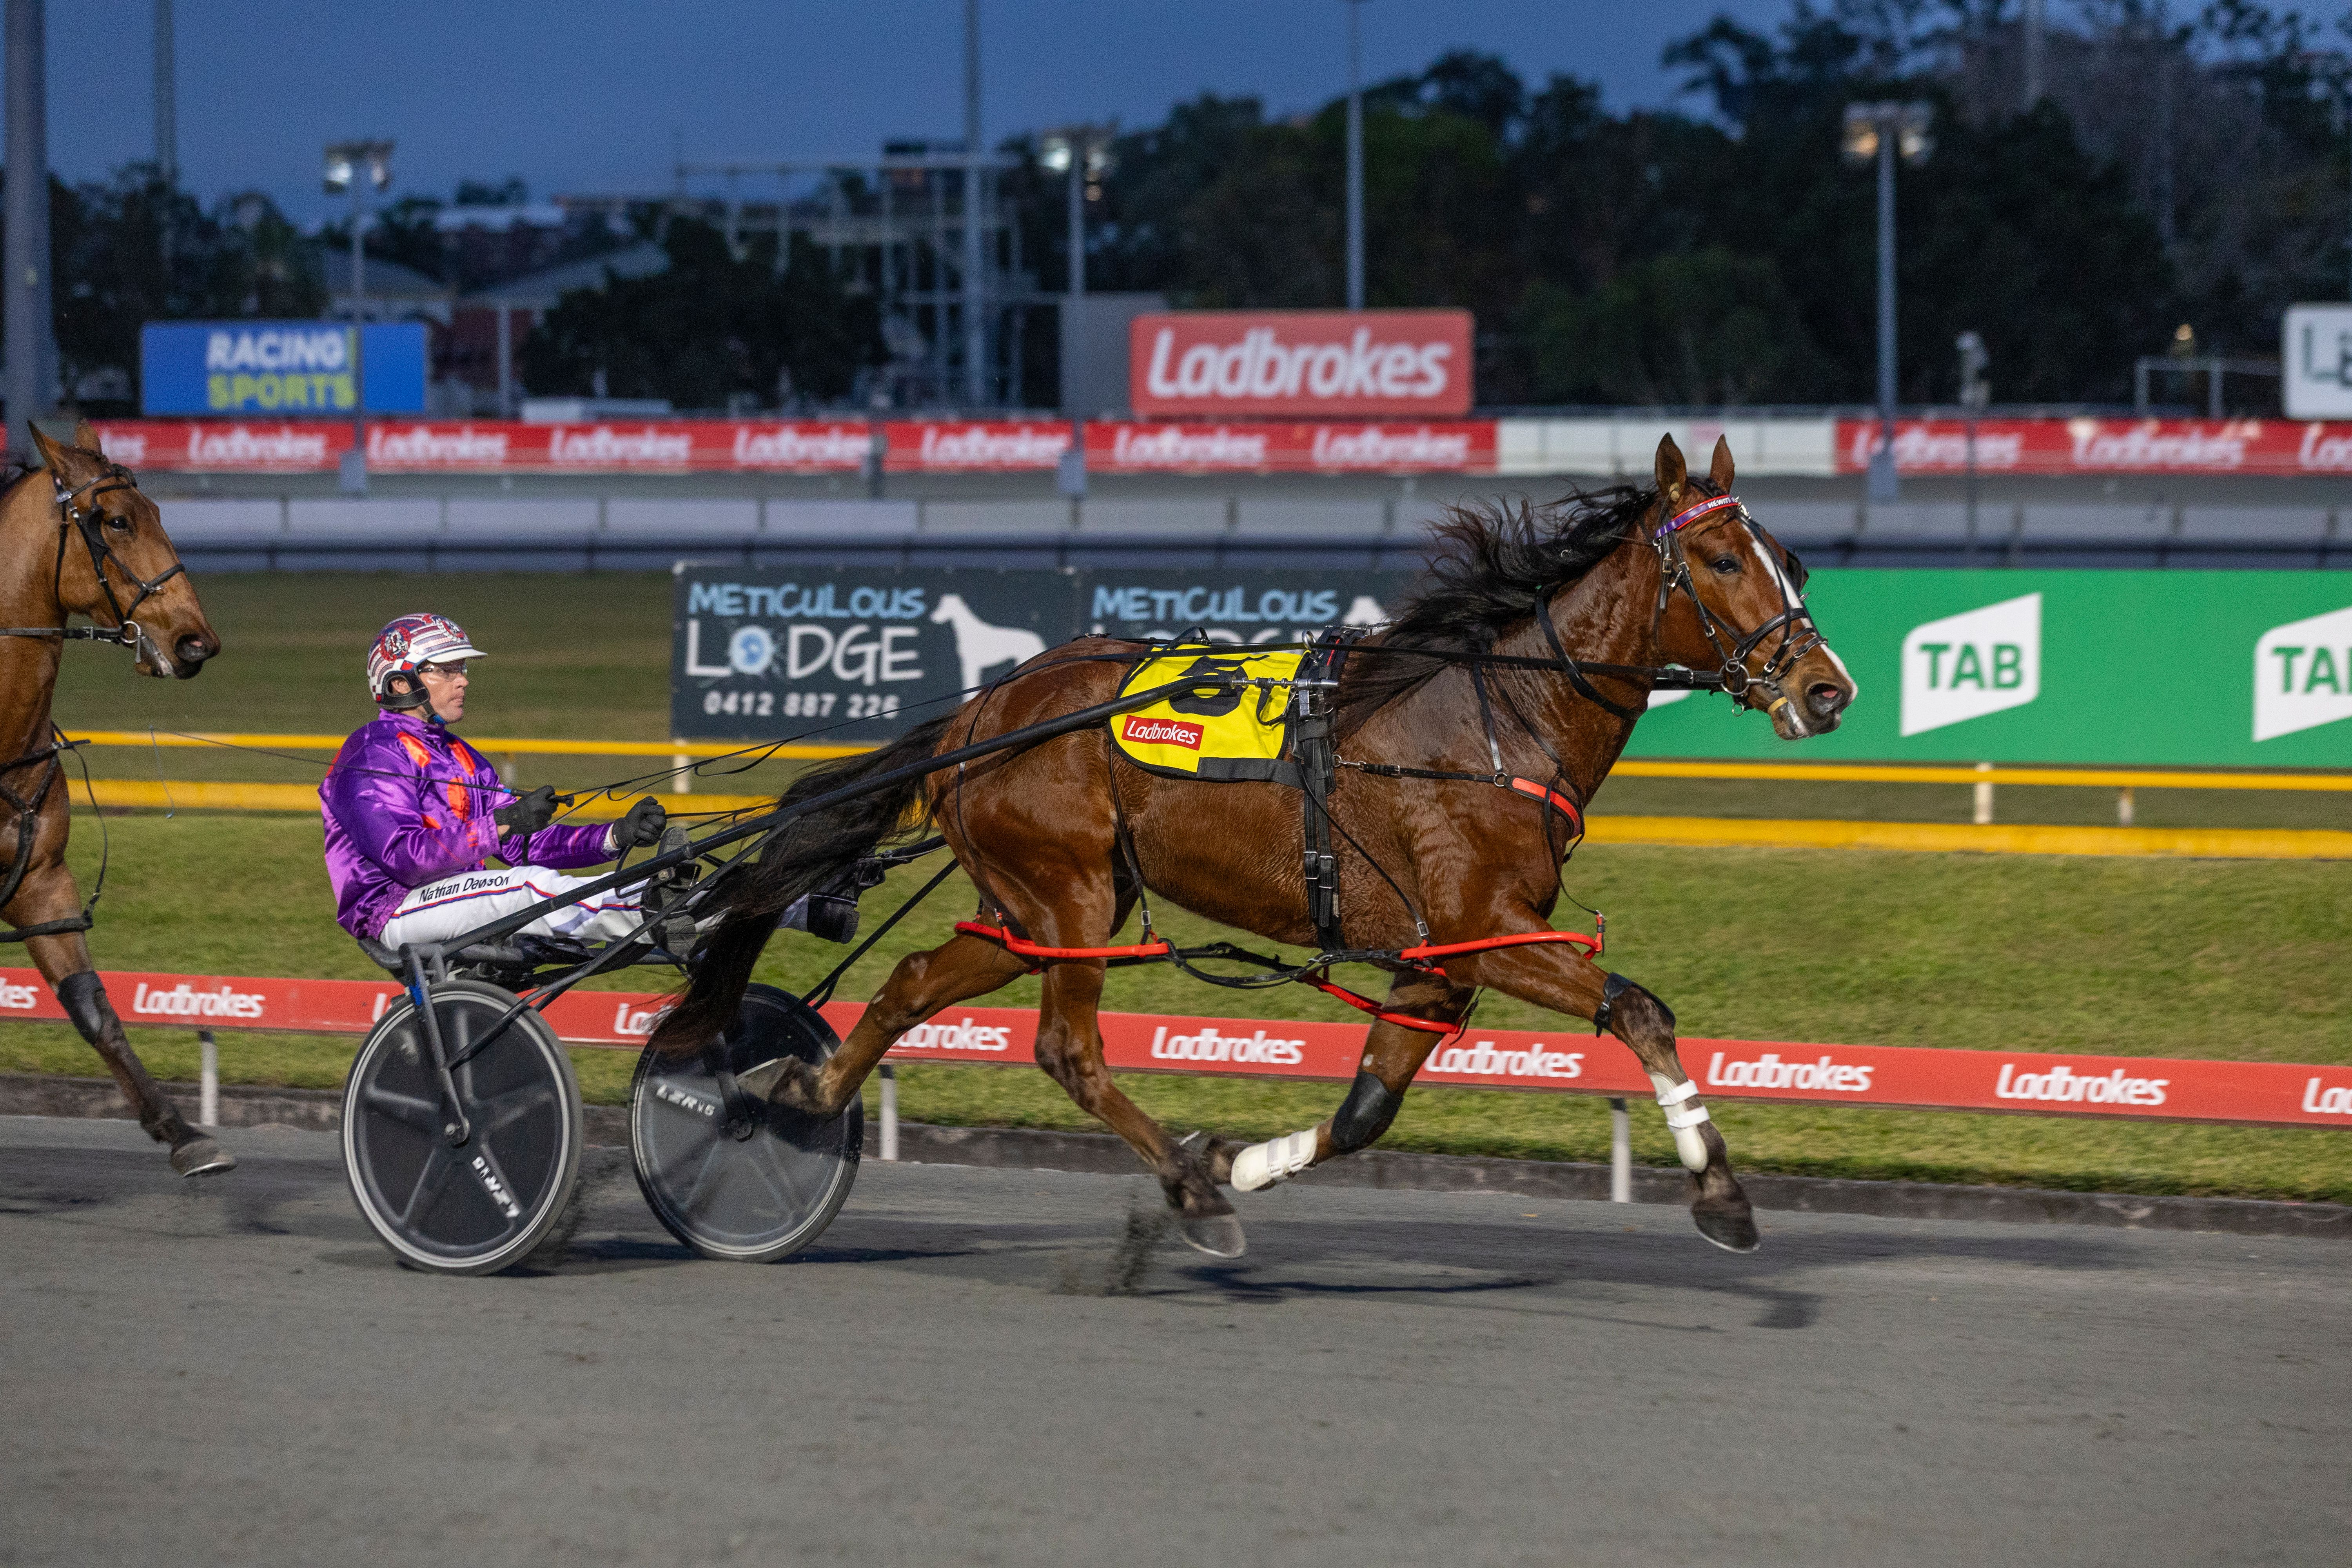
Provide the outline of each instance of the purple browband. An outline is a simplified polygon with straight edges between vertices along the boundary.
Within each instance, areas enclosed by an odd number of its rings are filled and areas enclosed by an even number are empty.
[[[1737,496],[1727,495],[1709,498],[1675,515],[1655,531],[1653,538],[1661,538],[1716,511],[1741,505]]]

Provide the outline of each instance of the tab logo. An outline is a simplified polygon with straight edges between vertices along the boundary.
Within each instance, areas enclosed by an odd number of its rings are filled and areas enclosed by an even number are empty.
[[[2260,742],[2352,717],[2352,605],[2336,611],[2276,626],[2263,633],[2256,643],[2253,675],[2253,741]]]
[[[2042,596],[2038,592],[1913,627],[1903,641],[1900,734],[1907,737],[2031,703],[2040,692]]]

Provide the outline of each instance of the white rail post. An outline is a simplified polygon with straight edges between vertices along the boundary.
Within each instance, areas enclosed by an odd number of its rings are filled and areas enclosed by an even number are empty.
[[[2119,826],[2129,828],[2135,825],[2136,808],[2133,787],[2126,786],[2120,790],[2117,804],[2117,822]]]
[[[898,1107],[898,1085],[894,1065],[885,1062],[879,1066],[879,1085],[881,1161],[897,1162],[899,1157]]]
[[[198,1124],[205,1129],[218,1126],[218,1101],[219,1094],[217,1042],[212,1030],[204,1027],[198,1031],[200,1048],[199,1109]]]
[[[1609,1100],[1612,1129],[1611,1179],[1611,1202],[1630,1204],[1632,1160],[1630,1143],[1630,1115],[1625,1099],[1613,1097]]]
[[[677,752],[671,756],[672,767],[670,792],[675,795],[686,795],[691,792],[691,769],[694,760],[688,753]]]
[[[1973,822],[1979,826],[1991,825],[1994,821],[1994,785],[1989,779],[1973,784],[1974,799]],[[1974,770],[1980,774],[1990,774],[1994,765],[1990,763],[1979,763]]]

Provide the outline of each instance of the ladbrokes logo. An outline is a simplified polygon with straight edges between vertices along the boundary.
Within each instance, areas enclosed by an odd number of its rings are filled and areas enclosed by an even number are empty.
[[[2041,1073],[2019,1072],[2014,1064],[2003,1063],[1999,1069],[1995,1089],[1997,1099],[2050,1103],[2107,1104],[2158,1107],[2165,1103],[2168,1079],[2134,1078],[2119,1068],[2099,1077],[2082,1074],[2063,1063]]]
[[[1010,1051],[1010,1027],[980,1026],[968,1016],[957,1023],[932,1023],[917,1026],[902,1034],[895,1044],[920,1049],[966,1051],[980,1053],[1004,1053]]]
[[[2321,1077],[2315,1076],[2308,1079],[2300,1107],[2305,1113],[2340,1116],[2352,1118],[2352,1087],[2339,1086],[2324,1088]]]
[[[2260,742],[2352,717],[2352,605],[2336,611],[2273,627],[2261,635],[2255,648],[2253,676],[2253,741]]]
[[[2035,593],[1917,626],[1905,637],[1902,648],[1901,734],[1906,737],[2033,702],[2040,690],[2042,595]]]
[[[1419,417],[1465,413],[1471,403],[1470,313],[1463,310],[1377,311],[1181,312],[1137,316],[1129,327],[1130,394],[1135,409],[1144,414],[1366,414]]]
[[[1150,719],[1129,715],[1122,726],[1122,738],[1133,742],[1147,744],[1171,744],[1196,751],[1201,749],[1203,734],[1202,726],[1165,719]]]
[[[1504,1049],[1488,1040],[1473,1045],[1446,1047],[1433,1053],[1426,1065],[1429,1070],[1471,1076],[1550,1079],[1574,1079],[1581,1077],[1582,1052],[1552,1051],[1538,1042],[1524,1049]]]
[[[11,1011],[30,1011],[36,1007],[41,994],[39,989],[31,985],[0,982],[0,1008]]]
[[[1171,1034],[1164,1024],[1157,1026],[1150,1049],[1151,1058],[1159,1060],[1280,1066],[1296,1066],[1304,1061],[1304,1041],[1269,1037],[1262,1026],[1249,1037],[1223,1036],[1213,1024],[1205,1024],[1199,1034]]]
[[[1759,1058],[1727,1060],[1725,1052],[1714,1052],[1705,1080],[1709,1087],[1789,1089],[1862,1094],[1870,1091],[1873,1066],[1838,1063],[1826,1053],[1814,1062],[1783,1061],[1776,1052],[1767,1052]]]
[[[183,981],[168,991],[152,989],[142,981],[136,984],[131,1009],[134,1016],[147,1018],[154,1016],[253,1019],[263,1016],[266,997],[261,994],[238,993],[224,983],[216,991],[198,992],[190,982]]]

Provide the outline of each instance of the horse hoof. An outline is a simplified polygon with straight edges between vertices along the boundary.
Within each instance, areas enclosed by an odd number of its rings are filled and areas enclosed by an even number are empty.
[[[1238,1258],[1246,1252],[1246,1241],[1243,1227],[1236,1215],[1228,1213],[1218,1215],[1179,1215],[1178,1219],[1179,1233],[1186,1243],[1201,1252],[1221,1258]]]
[[[197,1135],[180,1143],[170,1152],[169,1159],[173,1169],[184,1178],[223,1173],[235,1168],[236,1162],[227,1151],[208,1136]]]
[[[1735,1206],[1712,1205],[1703,1202],[1693,1206],[1692,1215],[1695,1225],[1704,1238],[1725,1250],[1740,1254],[1755,1252],[1759,1245],[1759,1235],[1748,1205],[1743,1202]]]
[[[790,1057],[781,1057],[757,1065],[737,1075],[735,1080],[740,1089],[755,1100],[767,1101],[772,1099],[774,1089],[782,1082],[796,1059]]]

